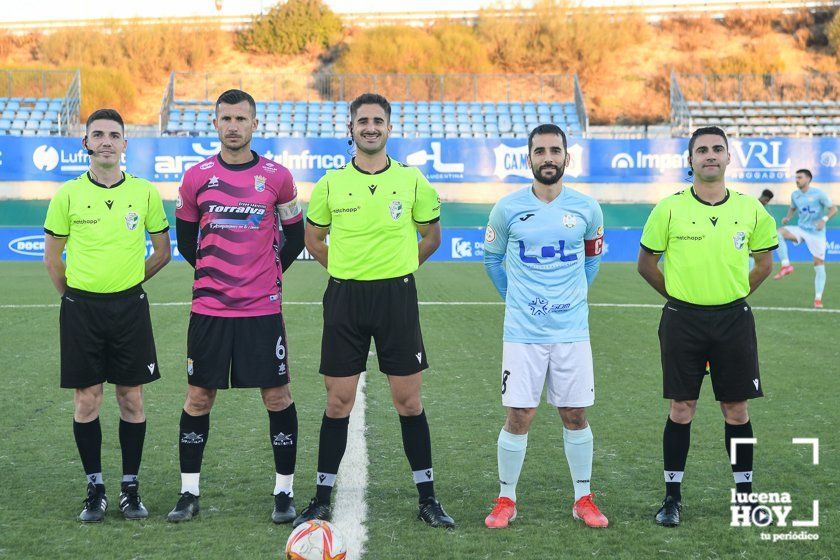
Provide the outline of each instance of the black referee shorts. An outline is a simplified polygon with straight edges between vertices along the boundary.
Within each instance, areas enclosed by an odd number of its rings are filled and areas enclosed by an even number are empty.
[[[375,342],[380,371],[388,375],[402,376],[414,374],[428,368],[419,319],[419,311],[415,280],[412,274],[395,278],[369,281],[341,280],[330,277],[323,299],[324,326],[322,340],[320,372],[325,375],[335,377],[349,377],[365,370],[372,336]]]
[[[160,376],[147,295],[139,285],[121,292],[105,294],[87,292],[68,287],[61,299],[60,316],[61,377],[60,384],[62,388],[85,388],[105,382],[126,386],[137,386],[157,380]]]
[[[698,306],[679,301],[669,300],[664,307],[659,327],[659,333],[663,374],[663,394],[665,398],[679,400],[695,400],[699,397],[701,385],[706,372],[706,363],[709,362],[713,389],[717,402],[740,401],[763,396],[760,380],[755,323],[751,309],[744,299],[720,306]]]
[[[190,316],[187,340],[187,368],[188,384],[209,389],[246,388],[267,388],[285,385],[290,382],[286,334],[282,314],[248,317],[222,317],[205,315],[193,312]]]

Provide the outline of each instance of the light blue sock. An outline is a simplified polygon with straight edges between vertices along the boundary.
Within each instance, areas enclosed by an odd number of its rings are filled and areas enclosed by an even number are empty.
[[[821,301],[826,282],[826,273],[824,265],[814,266],[815,274],[815,299],[820,299]]]
[[[789,264],[788,250],[785,238],[784,238],[780,232],[778,235],[778,248],[776,251],[781,262],[783,267]]]
[[[528,437],[527,433],[522,435],[512,434],[502,429],[498,438],[498,465],[500,488],[499,497],[507,497],[516,503],[516,488],[525,457]]]
[[[565,453],[574,485],[575,495],[575,501],[586,495],[590,494],[590,481],[593,457],[593,436],[590,425],[580,430],[569,430],[563,427],[564,445]]]

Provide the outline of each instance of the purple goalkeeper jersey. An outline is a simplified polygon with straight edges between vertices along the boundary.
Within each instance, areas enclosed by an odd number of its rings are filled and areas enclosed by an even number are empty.
[[[187,170],[180,185],[176,211],[176,218],[200,224],[193,291],[192,311],[199,314],[227,317],[253,317],[280,313],[282,292],[280,254],[284,239],[281,225],[294,224],[302,219],[302,213],[297,201],[297,191],[292,175],[287,168],[252,152],[255,159],[248,163],[236,165],[225,163],[218,155],[211,157]]]

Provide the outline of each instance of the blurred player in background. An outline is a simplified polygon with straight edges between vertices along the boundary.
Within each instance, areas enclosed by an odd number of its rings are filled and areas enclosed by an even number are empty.
[[[75,389],[73,432],[88,484],[88,495],[79,518],[84,522],[102,522],[108,506],[101,466],[102,433],[99,418],[104,382],[114,383],[120,412],[119,434],[123,471],[119,509],[127,519],[146,519],[148,512],[140,499],[138,478],[146,430],[143,385],[159,379],[160,375],[147,296],[140,284],[152,277],[171,259],[169,227],[159,193],[151,183],[121,171],[120,163],[127,146],[122,117],[113,109],[100,109],[92,113],[86,123],[86,134],[81,144],[90,156],[90,171],[62,185],[50,203],[45,223],[45,263],[54,285],[61,296],[60,327],[61,366],[61,387]],[[150,233],[154,253],[146,259],[146,232]],[[61,254],[67,245],[66,268]]]
[[[777,280],[793,273],[794,269],[789,260],[786,240],[794,241],[797,245],[804,240],[809,251],[813,257],[815,276],[815,291],[814,308],[823,308],[822,298],[826,282],[825,258],[827,245],[826,232],[826,224],[837,212],[837,208],[824,191],[811,186],[813,175],[809,169],[798,169],[795,175],[797,190],[791,195],[791,204],[786,215],[782,220],[783,227],[778,229],[778,254],[781,261],[781,269],[773,278]],[[788,225],[793,215],[798,213],[798,221],[796,226]]]
[[[594,375],[588,323],[587,289],[597,275],[603,244],[603,214],[595,199],[563,186],[562,178],[569,159],[565,134],[557,125],[545,124],[534,128],[529,137],[529,163],[534,175],[534,184],[502,198],[491,211],[485,239],[485,265],[489,276],[505,302],[501,387],[502,403],[507,409],[506,421],[498,437],[497,448],[500,494],[485,521],[488,528],[505,528],[517,515],[517,484],[525,458],[529,429],[535,415],[544,386],[548,386],[547,402],[558,409],[563,422],[564,448],[572,479],[575,497],[572,513],[591,527],[607,527],[608,521],[594,503],[590,487],[593,456],[593,435],[586,417],[586,408],[594,404]]]
[[[725,188],[725,171],[731,159],[725,132],[717,127],[706,127],[695,130],[689,141],[689,161],[693,178],[693,186],[661,200],[652,211],[644,227],[638,261],[638,272],[666,301],[659,326],[664,398],[669,399],[669,412],[663,435],[665,498],[655,517],[656,524],[671,527],[681,524],[682,508],[681,486],[690,445],[690,430],[705,373],[705,364],[710,361],[710,375],[714,393],[725,419],[724,438],[738,494],[748,494],[752,491],[753,469],[753,444],[740,444],[735,454],[731,445],[732,438],[751,439],[753,431],[748,412],[748,399],[762,397],[755,323],[752,311],[745,298],[757,289],[772,271],[772,252],[777,246],[774,220],[757,200]],[[755,256],[756,266],[749,272],[748,259],[751,252]],[[665,257],[662,271],[657,265],[664,253]]]
[[[774,193],[768,189],[764,189],[758,199],[765,208],[774,197]],[[754,258],[750,255],[749,264],[749,269],[751,270],[755,267],[755,262]],[[708,363],[707,365],[707,371],[709,370]]]
[[[188,521],[199,512],[199,487],[200,469],[210,425],[210,413],[219,389],[258,387],[269,416],[270,439],[275,463],[274,509],[271,518],[276,523],[291,522],[296,515],[293,498],[293,480],[296,458],[298,423],[296,410],[290,391],[286,333],[281,309],[283,272],[287,271],[303,248],[303,218],[294,181],[288,169],[251,151],[251,137],[257,126],[254,97],[240,90],[227,90],[217,99],[215,124],[221,143],[221,153],[191,167],[184,175],[177,200],[176,223],[179,252],[196,270],[187,342],[187,396],[180,420],[179,453],[181,472],[181,497],[167,518],[171,522]]]

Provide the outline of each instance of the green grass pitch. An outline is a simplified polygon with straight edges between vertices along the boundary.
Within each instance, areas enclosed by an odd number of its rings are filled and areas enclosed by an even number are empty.
[[[589,530],[571,518],[572,486],[563,450],[560,418],[543,403],[533,427],[518,492],[520,517],[507,531],[488,531],[482,523],[497,493],[496,439],[504,417],[500,395],[501,305],[423,305],[421,315],[431,369],[425,379],[424,400],[432,431],[437,494],[459,526],[453,531],[431,530],[415,519],[416,497],[386,382],[371,359],[367,399],[367,442],[370,459],[367,559],[644,558],[828,558],[837,556],[840,408],[837,404],[840,365],[840,314],[773,310],[756,310],[765,397],[750,406],[756,435],[756,490],[791,493],[794,519],[809,519],[811,500],[820,501],[819,541],[767,543],[759,534],[801,531],[792,527],[730,528],[729,493],[733,481],[723,442],[723,419],[706,382],[692,429],[692,444],[684,485],[684,524],[676,530],[657,527],[651,519],[662,497],[661,435],[668,408],[661,391],[656,308],[594,306],[590,318],[596,373],[596,404],[588,413],[596,441],[592,489],[611,524],[607,530]],[[152,312],[163,379],[146,388],[148,430],[141,476],[141,494],[152,515],[144,522],[124,522],[116,507],[121,464],[117,434],[118,414],[112,388],[107,388],[103,409],[103,467],[112,507],[104,524],[86,527],[75,521],[83,503],[84,479],[71,431],[72,392],[58,389],[58,308],[11,306],[59,303],[40,263],[0,263],[0,554],[0,558],[278,558],[291,528],[271,524],[273,469],[266,414],[256,389],[221,392],[213,411],[202,476],[202,514],[192,523],[175,526],[163,521],[179,491],[177,424],[185,393],[186,305],[154,306]],[[296,499],[301,508],[314,492],[317,441],[325,394],[318,368],[321,324],[320,305],[289,305],[285,308],[293,386],[300,417]],[[493,302],[498,300],[480,264],[428,264],[417,273],[421,301]],[[656,304],[662,301],[638,276],[632,264],[603,264],[589,299],[600,304]],[[812,267],[801,264],[793,276],[778,282],[768,280],[750,301],[753,306],[810,308],[813,296]],[[191,272],[185,263],[172,263],[146,286],[152,303],[187,302],[190,295]],[[327,274],[313,262],[300,262],[291,269],[285,284],[286,302],[319,302]],[[840,264],[829,264],[826,309],[840,309]],[[811,447],[791,445],[791,437],[820,438],[820,465],[811,465]]]

